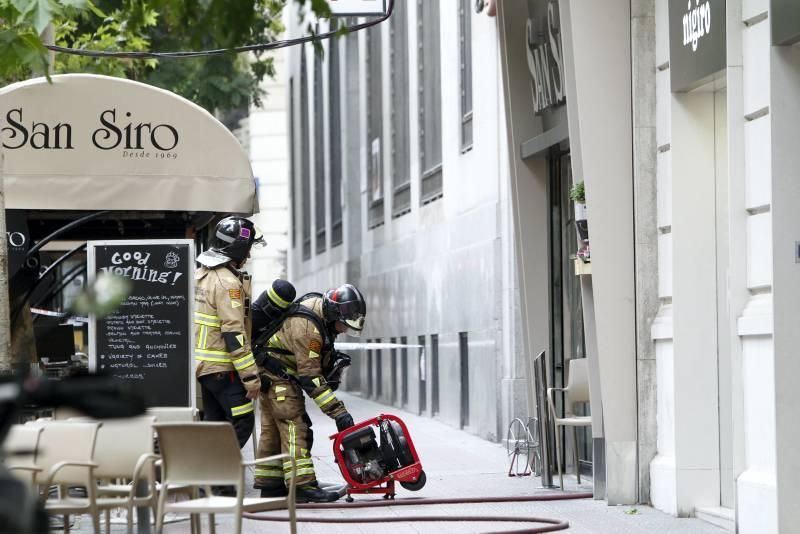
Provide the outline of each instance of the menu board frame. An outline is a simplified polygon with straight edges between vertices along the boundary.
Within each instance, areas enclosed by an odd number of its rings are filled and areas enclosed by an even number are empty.
[[[186,357],[189,362],[187,380],[189,405],[184,407],[196,408],[196,381],[194,375],[195,368],[192,351],[194,340],[194,325],[193,318],[195,283],[194,275],[195,255],[195,242],[190,239],[156,239],[154,240],[113,240],[91,241],[87,242],[87,277],[90,285],[95,281],[97,274],[97,262],[96,254],[98,248],[109,247],[158,246],[187,247],[187,257],[189,261],[181,267],[181,271],[188,281],[188,295],[186,295],[187,309],[187,319],[189,327],[189,338],[186,344],[187,350]],[[89,368],[92,373],[97,371],[97,318],[95,314],[90,314],[88,324],[89,346]]]

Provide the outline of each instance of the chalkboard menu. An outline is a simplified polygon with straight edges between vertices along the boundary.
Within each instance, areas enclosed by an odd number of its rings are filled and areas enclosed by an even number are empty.
[[[132,283],[131,292],[117,311],[101,319],[90,317],[90,368],[131,383],[144,394],[149,406],[192,406],[194,401],[192,367],[192,325],[194,248],[192,240],[90,241],[87,247],[89,273],[92,279],[101,273],[108,272],[128,278]]]

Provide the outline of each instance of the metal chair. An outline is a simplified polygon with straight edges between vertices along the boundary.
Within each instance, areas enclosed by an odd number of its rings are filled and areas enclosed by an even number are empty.
[[[592,422],[591,416],[575,416],[575,404],[590,402],[587,359],[574,359],[568,361],[568,382],[566,388],[547,388],[547,399],[550,413],[554,423],[556,438],[557,466],[558,465],[560,488],[564,490],[563,477],[561,463],[564,451],[559,427],[573,427],[573,448],[577,481],[580,485],[580,471],[578,462],[577,441],[577,427],[591,426]],[[558,391],[564,392],[564,401],[566,416],[562,418],[556,416],[554,393]]]

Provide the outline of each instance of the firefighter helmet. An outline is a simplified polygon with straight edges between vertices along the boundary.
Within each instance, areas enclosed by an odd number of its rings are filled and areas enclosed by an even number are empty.
[[[327,291],[324,297],[323,309],[326,321],[331,322],[341,322],[347,326],[349,335],[359,337],[363,329],[366,315],[366,303],[360,291],[354,286],[350,284],[346,284],[338,288]]]
[[[218,222],[211,240],[211,248],[197,257],[197,261],[208,267],[214,267],[230,261],[241,263],[245,261],[252,247],[265,245],[263,238],[254,223],[243,217],[229,216]]]

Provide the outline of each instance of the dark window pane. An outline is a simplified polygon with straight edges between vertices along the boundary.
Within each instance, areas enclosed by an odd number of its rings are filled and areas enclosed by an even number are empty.
[[[326,205],[325,201],[324,136],[325,127],[324,123],[323,78],[322,55],[315,52],[314,65],[314,133],[315,213],[316,241],[316,254],[324,252],[326,248]]]
[[[300,63],[301,75],[300,100],[301,122],[301,145],[300,154],[302,178],[301,191],[302,235],[303,247],[302,256],[303,260],[308,260],[311,256],[310,181],[310,132],[308,104],[308,87],[305,45],[301,49],[301,59]]]
[[[408,35],[406,2],[399,2],[395,6],[393,15],[390,20],[391,46],[390,57],[391,81],[390,85],[391,89],[392,159],[393,216],[398,216],[408,212],[410,206],[409,128],[408,63]]]
[[[441,170],[442,154],[441,109],[440,18],[439,14],[440,6],[439,2],[417,0],[418,20],[418,44],[420,104],[419,108],[420,128],[420,162],[422,185],[421,201],[425,203],[441,196],[442,189]]]
[[[368,113],[367,124],[368,185],[370,206],[368,223],[370,228],[383,224],[383,174],[382,169],[383,163],[383,111],[382,88],[382,51],[380,25],[371,27],[367,31],[367,109]]]
[[[330,134],[328,146],[330,163],[330,208],[332,227],[332,247],[342,243],[342,199],[341,195],[342,171],[341,114],[341,83],[339,53],[340,45],[340,39],[336,38],[330,41],[330,50],[328,55],[329,79],[329,130]]]

